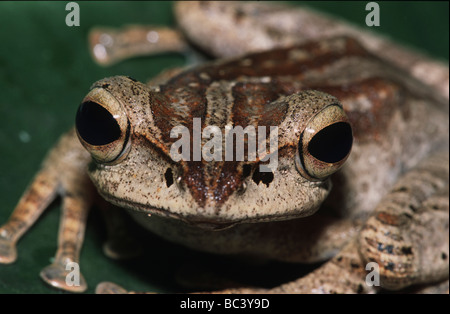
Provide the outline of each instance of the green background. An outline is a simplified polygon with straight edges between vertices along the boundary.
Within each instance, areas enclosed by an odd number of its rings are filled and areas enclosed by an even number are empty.
[[[87,33],[92,26],[117,26],[134,23],[141,24],[174,25],[170,2],[116,2],[79,2],[81,14],[81,27],[69,27],[65,26],[65,2],[0,2],[0,224],[6,221],[25,188],[31,180],[44,156],[60,135],[72,125],[77,106],[93,82],[107,76],[122,74],[144,81],[166,68],[185,64],[184,57],[174,54],[135,58],[107,68],[100,67],[91,60],[87,45]],[[133,290],[149,290],[161,292],[180,291],[181,287],[174,283],[175,275],[180,268],[191,270],[190,264],[202,261],[206,263],[215,262],[225,269],[233,269],[234,261],[226,259],[217,259],[157,240],[137,230],[143,241],[146,254],[142,258],[127,262],[116,262],[105,257],[101,251],[104,229],[99,216],[95,214],[89,220],[86,239],[81,258],[81,269],[89,285],[89,292],[93,292],[96,284],[102,281],[113,281]],[[449,30],[448,2],[379,2],[381,9],[381,25],[376,30],[441,59],[448,60]],[[62,293],[45,285],[38,277],[41,268],[48,265],[55,251],[59,217],[59,203],[55,202],[18,244],[18,261],[11,265],[0,265],[0,293]],[[366,1],[356,2],[315,2],[308,5],[345,18],[364,27]],[[286,269],[284,273],[275,273],[279,282],[298,275],[299,269],[291,265],[280,267],[275,263],[270,267]],[[262,266],[255,271],[255,276],[265,277],[269,266]],[[241,271],[254,269],[246,265]]]

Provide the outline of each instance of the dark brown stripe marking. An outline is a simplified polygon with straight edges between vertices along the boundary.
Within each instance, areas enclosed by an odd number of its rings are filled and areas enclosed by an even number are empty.
[[[214,114],[214,108],[210,108],[206,96],[206,92],[213,82],[224,81],[237,81],[232,90],[234,101],[230,116],[230,124],[234,126],[279,126],[285,118],[288,105],[273,104],[279,97],[312,88],[303,84],[302,79],[306,72],[314,71],[319,72],[342,59],[350,57],[371,57],[355,40],[348,38],[338,38],[324,42],[312,42],[294,47],[277,49],[223,62],[209,64],[188,70],[177,75],[160,87],[160,91],[151,102],[151,109],[156,126],[162,132],[161,141],[153,139],[152,142],[168,156],[171,144],[178,139],[170,139],[170,130],[177,125],[183,125],[191,131],[191,149],[192,147],[192,130],[193,118],[201,118],[203,124],[207,113]],[[219,207],[235,191],[242,185],[242,170],[237,162],[218,162],[214,164],[216,172],[206,171],[212,167],[205,167],[205,161],[179,162],[183,172],[182,179],[199,205],[203,207],[206,203],[207,199],[213,197]],[[363,117],[357,112],[350,112],[350,117],[360,134],[370,134],[374,129],[381,130],[382,117],[389,114],[391,109],[390,102],[394,101],[396,89],[389,82],[379,79],[372,79],[344,87],[332,86],[315,88],[345,99],[364,94],[373,104],[372,117]],[[377,92],[382,89],[388,91],[388,99],[380,99]],[[266,139],[271,129],[266,128]],[[367,123],[374,119],[374,124]],[[344,89],[350,89],[350,93]]]

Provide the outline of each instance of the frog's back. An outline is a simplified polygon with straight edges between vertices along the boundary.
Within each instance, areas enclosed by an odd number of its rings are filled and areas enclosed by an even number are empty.
[[[132,96],[123,94],[122,98],[139,97],[142,101],[126,104],[133,130],[132,141],[141,141],[125,161],[116,168],[129,172],[128,162],[136,169],[129,174],[145,182],[151,178],[159,183],[153,185],[140,184],[139,189],[118,186],[116,181],[105,176],[100,168],[90,173],[102,193],[103,185],[107,191],[104,196],[121,206],[178,217],[190,222],[221,224],[287,219],[311,215],[319,208],[330,187],[325,177],[310,181],[310,176],[304,174],[297,163],[301,136],[309,124],[313,123],[324,107],[341,103],[352,126],[354,139],[352,153],[342,170],[332,177],[336,183],[330,204],[343,215],[364,215],[372,210],[376,203],[392,184],[400,173],[417,162],[437,145],[448,145],[448,118],[439,110],[446,105],[431,89],[393,66],[372,55],[353,39],[345,37],[309,42],[301,45],[251,54],[238,58],[221,60],[186,70],[147,91],[124,78],[119,93],[129,84]],[[195,122],[200,130],[214,126],[223,131],[226,126],[254,127],[265,126],[278,127],[278,168],[262,176],[257,170],[262,161],[257,158],[253,161],[195,160],[191,151],[188,160],[173,161],[171,150],[179,138],[170,136],[172,130],[181,127],[186,129],[192,144]],[[113,85],[103,80],[95,85],[113,92]],[[153,163],[142,164],[141,157],[151,154]],[[331,119],[320,128],[338,122]],[[142,116],[148,117],[147,125],[142,123]],[[210,139],[200,138],[202,146]],[[143,111],[137,118],[132,115],[139,111]],[[222,136],[222,148],[226,144]]]
[[[334,179],[341,188],[352,190],[351,197],[342,197],[339,187],[331,199],[337,200],[344,212],[352,212],[354,207],[363,212],[370,211],[376,202],[402,171],[416,163],[431,150],[447,144],[448,125],[446,118],[447,102],[429,87],[411,77],[405,72],[371,54],[354,39],[345,36],[319,41],[314,41],[288,48],[281,48],[232,59],[218,61],[188,70],[177,75],[160,86],[160,90],[171,100],[162,107],[153,106],[156,124],[164,131],[167,153],[174,140],[169,138],[169,129],[180,124],[192,129],[192,121],[194,117],[202,118],[202,128],[214,124],[221,128],[227,125],[239,125],[244,128],[250,125],[279,126],[285,120],[288,109],[286,103],[275,101],[280,98],[307,90],[317,90],[336,96],[343,105],[352,126],[354,138],[354,152],[344,170]],[[244,170],[231,163],[225,167],[218,167],[214,163],[201,167],[190,162],[191,169],[201,169],[210,182],[216,186],[223,186],[217,198],[225,200],[243,183]],[[288,143],[284,149],[280,148],[280,153],[293,156],[297,143]],[[205,190],[198,180],[203,175],[196,175],[195,183],[199,189]],[[213,169],[219,169],[215,176],[210,177]]]

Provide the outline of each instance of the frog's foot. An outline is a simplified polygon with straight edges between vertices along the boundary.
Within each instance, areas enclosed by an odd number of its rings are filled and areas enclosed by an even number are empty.
[[[13,262],[17,256],[15,244],[21,237],[36,221],[43,212],[59,194],[62,198],[62,213],[60,221],[60,229],[58,239],[58,250],[53,264],[42,270],[41,277],[52,286],[69,291],[78,292],[85,291],[87,286],[85,281],[79,272],[78,264],[72,264],[77,266],[77,271],[66,270],[64,261],[71,261],[78,262],[82,243],[87,216],[95,190],[85,170],[92,157],[81,146],[74,128],[59,139],[58,143],[51,151],[44,161],[42,167],[25,192],[8,220],[0,229],[0,262],[4,263]]]
[[[17,256],[16,243],[10,239],[3,237],[0,233],[0,263],[3,264],[9,264],[14,262],[17,258]]]
[[[131,293],[120,286],[114,283],[110,282],[101,282],[101,283],[97,285],[95,292],[97,294],[124,294]]]
[[[13,263],[17,258],[16,244],[24,233],[25,233],[42,213],[48,205],[55,197],[57,188],[57,183],[52,176],[52,172],[47,169],[42,169],[36,176],[34,180],[25,192],[8,220],[4,225],[0,226],[0,263],[5,264]]]
[[[449,273],[449,225],[448,154],[431,156],[402,177],[380,204],[372,217],[368,220],[359,237],[361,253],[366,262],[377,262],[379,269],[381,286],[391,290],[398,290],[412,285],[432,283],[448,279]]]
[[[96,288],[96,294],[136,294],[136,292],[128,291],[122,287],[118,285],[111,282],[103,282],[98,284]],[[266,289],[250,288],[238,288],[234,289],[227,289],[218,291],[210,292],[198,292],[201,294],[247,294],[262,293],[266,293],[267,291]],[[146,294],[153,294],[153,292],[143,292]]]
[[[367,285],[365,281],[366,272],[363,261],[361,259],[356,241],[350,241],[336,256],[321,266],[305,276],[291,282],[281,285],[270,290],[269,293],[307,294],[371,294],[377,292],[377,287]]]
[[[79,266],[69,267],[65,266],[61,263],[56,262],[44,268],[40,273],[40,277],[48,284],[56,288],[71,292],[84,292],[87,288],[87,284],[83,276],[79,271]]]

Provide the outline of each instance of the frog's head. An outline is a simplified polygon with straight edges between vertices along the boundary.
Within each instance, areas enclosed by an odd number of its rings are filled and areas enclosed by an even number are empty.
[[[239,84],[224,83],[209,86],[207,95],[200,95],[206,91],[199,84],[176,90],[167,85],[151,89],[145,85],[127,77],[120,76],[105,79],[95,83],[79,108],[76,119],[77,133],[82,144],[91,154],[94,161],[89,170],[91,178],[102,196],[113,204],[142,212],[180,219],[199,226],[219,228],[236,223],[281,220],[311,215],[317,210],[327,195],[331,187],[328,177],[342,166],[350,152],[352,144],[352,131],[342,107],[335,97],[316,91],[306,91],[288,96],[274,96],[272,101],[261,103],[253,102],[252,106],[236,99],[237,88],[232,99],[229,90]],[[239,136],[231,137],[234,141],[226,142],[226,134],[240,131],[237,125],[251,133],[253,127],[255,137],[248,136],[243,146],[239,147]],[[244,149],[244,161],[238,161],[236,153],[227,156],[231,147],[235,152]],[[255,144],[254,154],[248,153],[253,139]],[[265,132],[257,126],[266,126]],[[257,90],[259,97],[263,90]],[[263,145],[258,146],[258,138]]]

